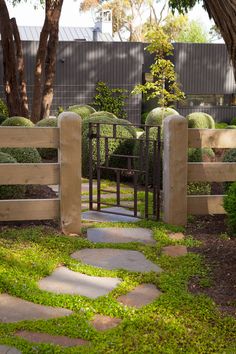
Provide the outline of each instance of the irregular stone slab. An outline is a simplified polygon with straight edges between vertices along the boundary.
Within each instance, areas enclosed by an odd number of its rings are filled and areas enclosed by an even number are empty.
[[[147,244],[155,244],[155,240],[152,237],[152,231],[148,229],[140,228],[121,228],[113,227],[111,228],[89,228],[87,231],[87,238],[91,241],[97,243],[120,243],[137,242],[141,242]]]
[[[111,329],[116,327],[120,324],[122,320],[118,318],[110,318],[112,317],[96,314],[91,322],[94,328],[99,331],[103,331]]]
[[[101,211],[100,212],[96,211],[91,211],[83,212],[82,215],[82,220],[96,221],[99,222],[135,222],[139,221],[139,219],[135,217],[131,216],[133,215],[133,211],[120,207],[113,207],[111,208],[101,209]],[[105,210],[110,213],[108,213],[103,212],[103,210]],[[118,215],[118,213],[121,213],[126,215]],[[115,213],[113,214],[109,214],[111,213]]]
[[[140,252],[136,251],[113,249],[83,249],[72,254],[71,257],[75,259],[79,260],[87,264],[102,268],[111,270],[116,269],[124,269],[129,271],[142,272],[147,272],[154,271],[159,273],[163,270],[155,264],[145,258],[145,256]]]
[[[170,239],[176,241],[185,239],[184,238],[184,237],[183,233],[179,232],[177,233],[169,233],[168,235]]]
[[[39,333],[27,331],[19,331],[15,333],[15,335],[24,339],[30,342],[37,343],[42,343],[58,345],[65,347],[80,346],[88,345],[89,341],[82,339],[78,338],[71,338],[64,336],[56,336],[50,335],[46,333]]]
[[[0,294],[0,322],[7,323],[16,322],[26,320],[31,320],[46,319],[62,317],[72,314],[72,311],[65,309],[61,308],[57,308],[35,304],[25,300],[11,296],[7,294]]]
[[[183,256],[187,254],[187,247],[185,246],[179,245],[175,245],[177,246],[167,246],[162,249],[163,254],[168,256],[175,257]]]
[[[156,288],[155,285],[151,284],[141,284],[127,294],[121,296],[117,298],[118,301],[124,305],[127,306],[139,308],[146,305],[150,303],[160,296],[162,294],[161,291]]]
[[[0,354],[21,354],[21,352],[15,348],[14,347],[10,347],[5,345],[0,345]]]
[[[100,277],[90,276],[73,271],[65,267],[59,267],[49,276],[41,280],[39,284],[40,289],[52,292],[59,294],[63,294],[80,295],[92,298],[97,298],[97,297],[105,295],[114,289],[121,281],[121,280],[117,278],[105,277]]]

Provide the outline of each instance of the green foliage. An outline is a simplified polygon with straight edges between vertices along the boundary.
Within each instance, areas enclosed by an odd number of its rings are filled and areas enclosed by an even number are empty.
[[[208,114],[203,112],[196,112],[189,114],[186,118],[188,121],[188,126],[189,128],[206,129],[214,129],[215,127],[215,122],[213,118]]]
[[[236,125],[229,125],[225,128],[228,129],[236,129]]]
[[[145,125],[155,126],[162,125],[163,121],[167,116],[174,115],[179,115],[179,113],[175,110],[172,108],[168,107],[164,108],[158,107],[154,109],[147,115],[146,121]]]
[[[0,114],[0,125],[2,125],[2,123],[8,118],[5,116]]]
[[[25,186],[21,185],[0,185],[0,198],[1,200],[8,199],[20,199],[24,197],[25,191]],[[7,164],[8,163],[17,163],[16,159],[13,157],[6,153],[0,152],[0,164],[3,163]]]
[[[215,129],[227,129],[228,125],[227,123],[223,122],[218,122],[220,123],[215,123]]]
[[[63,106],[58,106],[57,111],[57,116],[61,115],[60,114],[61,112],[62,114],[65,110]]]
[[[176,42],[182,42],[188,43],[186,42],[193,43],[205,43],[209,42],[208,34],[207,33],[202,25],[199,21],[193,20],[187,23],[182,29],[176,38]]]
[[[88,105],[84,105],[82,104],[80,105],[76,105],[70,106],[68,107],[68,111],[76,113],[82,118],[82,120],[86,118],[91,114],[95,112],[95,109],[92,107]]]
[[[147,116],[148,116],[149,112],[143,112],[141,115],[141,124],[145,124]]]
[[[213,161],[215,157],[215,155],[214,151],[210,148],[205,148],[199,149],[201,148],[189,148],[188,153],[188,161],[191,162]],[[211,184],[207,182],[189,182],[187,186],[187,193],[190,195],[207,195],[211,194]]]
[[[90,115],[89,118],[102,117],[106,117],[114,119],[117,119],[117,116],[114,114],[110,112],[104,111],[97,111],[99,112],[95,112]]]
[[[42,158],[47,160],[56,159],[58,154],[57,151],[57,149],[49,148],[38,148],[38,151],[41,157]],[[58,123],[58,122],[57,118],[45,118],[36,123],[36,126],[39,127],[57,127]]]
[[[103,136],[113,136],[113,123],[123,123],[123,121],[119,119],[110,118],[106,117],[105,119],[100,117],[96,117],[94,118],[90,118],[85,121],[83,125],[82,142],[82,152],[83,150],[82,159],[82,174],[84,177],[88,176],[89,171],[89,167],[88,162],[91,157],[89,155],[89,139],[88,135],[89,131],[89,123],[100,123],[100,134]],[[116,132],[118,137],[126,138],[128,140],[112,139],[108,139],[109,144],[108,145],[109,149],[110,163],[112,163],[112,166],[120,167],[121,163],[120,158],[111,157],[113,153],[121,154],[128,154],[132,152],[133,143],[130,139],[129,141],[128,138],[133,138],[136,133],[135,129],[125,120],[127,126],[121,126],[117,125]],[[101,164],[104,164],[105,160],[105,139],[100,139],[100,148]],[[96,139],[93,139],[93,159],[96,160],[97,153],[96,148]],[[93,168],[95,172],[95,164]],[[123,161],[124,164],[124,158]]]
[[[23,117],[14,116],[14,117],[7,118],[2,124],[2,126],[16,126],[33,127],[34,125],[34,123],[28,119]]]
[[[0,100],[0,116],[4,116],[6,119],[9,115],[9,114],[7,106],[5,102],[1,99]]]
[[[36,148],[1,148],[1,152],[11,155],[18,163],[39,163],[41,162],[41,158],[39,153]]]
[[[236,181],[229,186],[229,187],[227,191],[227,195],[224,198],[223,206],[227,214],[228,224],[232,235],[236,237]]]
[[[230,121],[230,125],[236,125],[236,117],[234,118]]]
[[[95,95],[93,105],[100,111],[107,111],[112,113],[116,116],[121,119],[123,119],[127,118],[127,114],[125,110],[125,104],[126,100],[128,97],[128,91],[124,89],[118,88],[110,88],[103,82],[98,82],[96,86],[96,90],[97,94]]]
[[[162,28],[158,26],[151,28],[147,33],[146,40],[150,43],[147,47],[148,52],[152,54],[155,53],[155,57],[154,62],[150,67],[150,73],[154,79],[154,81],[146,83],[142,85],[140,84],[136,86],[132,92],[134,94],[143,94],[145,100],[156,99],[157,101],[157,105],[161,107],[165,107],[184,98],[184,93],[180,89],[178,82],[177,84],[176,76],[174,68],[174,64],[169,60],[165,58],[173,54],[173,46],[170,41],[170,38],[164,32]]]
[[[236,162],[236,149],[228,149],[224,156],[223,161],[224,162]]]

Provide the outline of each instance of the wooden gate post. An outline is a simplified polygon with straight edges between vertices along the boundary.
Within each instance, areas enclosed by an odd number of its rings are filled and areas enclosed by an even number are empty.
[[[164,142],[163,165],[163,184],[164,206],[164,215],[163,219],[167,223],[175,225],[185,225],[187,221],[187,172],[188,150],[188,126],[186,118],[179,115],[176,115],[165,118],[164,123]]]
[[[60,216],[61,226],[63,233],[72,235],[73,234],[81,234],[81,161],[82,157],[81,150],[81,142],[82,136],[81,128],[82,122],[80,117],[76,113],[68,112],[64,112],[59,115],[60,141],[59,159],[60,167]]]

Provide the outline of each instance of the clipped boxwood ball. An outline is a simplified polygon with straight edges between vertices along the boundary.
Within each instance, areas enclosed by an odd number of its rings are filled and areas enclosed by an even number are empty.
[[[97,111],[99,112],[95,112],[90,115],[89,118],[100,117],[109,117],[115,119],[119,118],[114,114],[110,112],[104,111]]]
[[[39,153],[36,148],[1,148],[1,152],[11,155],[18,163],[39,163],[41,162],[41,158]]]
[[[56,159],[58,155],[58,153],[57,149],[49,148],[39,148],[37,149],[41,157],[42,158],[48,160]],[[57,127],[58,125],[58,119],[55,117],[51,117],[40,120],[36,124],[36,126],[39,127]]]
[[[186,118],[188,121],[188,126],[189,128],[204,129],[214,129],[215,127],[215,122],[213,118],[208,114],[203,112],[196,112],[189,114]]]
[[[68,111],[76,113],[83,119],[87,117],[93,113],[97,111],[92,107],[88,105],[73,105],[68,107]]]
[[[88,138],[89,131],[88,124],[89,122],[100,123],[100,134],[103,136],[113,136],[113,125],[108,123],[112,123],[113,119],[108,120],[104,121],[104,118],[96,118],[98,117],[86,120],[85,127],[83,123],[82,144],[82,173],[84,177],[87,177],[89,173],[89,166],[88,161],[92,158],[89,154],[89,136]],[[120,166],[120,157],[115,160],[115,157],[112,158],[112,154],[116,153],[123,154],[130,154],[131,152],[128,138],[132,138],[133,136],[128,129],[124,126],[117,126],[116,132],[118,137],[127,138],[123,140],[115,139],[108,139],[109,145],[109,155],[112,160],[112,165],[110,159],[109,164],[113,167],[116,163],[116,167]],[[105,139],[100,139],[100,150],[101,164],[104,164],[105,160]],[[97,159],[96,143],[96,139],[93,139],[93,160]],[[93,171],[95,171],[95,163],[93,166]],[[125,163],[123,158],[122,163]],[[106,170],[103,175],[106,175]]]
[[[151,126],[155,126],[162,125],[163,121],[167,116],[174,115],[179,115],[179,113],[175,110],[172,108],[168,108],[170,107],[165,108],[157,107],[148,113],[145,124]]]
[[[26,189],[24,185],[0,185],[0,198],[1,200],[6,199],[21,199],[24,197],[25,191]],[[1,152],[0,153],[0,163],[17,163],[16,159],[8,154]]]
[[[28,119],[23,117],[13,116],[15,117],[12,117],[5,119],[3,123],[2,122],[2,126],[19,126],[30,127],[34,127],[34,123]]]

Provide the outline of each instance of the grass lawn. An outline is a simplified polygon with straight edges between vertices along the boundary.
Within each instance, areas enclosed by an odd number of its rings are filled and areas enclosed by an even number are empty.
[[[84,237],[69,237],[59,234],[56,230],[42,226],[10,229],[2,229],[0,233],[0,293],[8,293],[39,304],[62,307],[73,310],[74,314],[68,317],[44,321],[28,321],[9,324],[0,323],[0,344],[12,345],[25,353],[165,353],[236,353],[236,318],[221,315],[214,301],[205,295],[193,295],[188,290],[188,282],[193,277],[198,277],[202,286],[210,286],[211,282],[210,273],[201,256],[194,253],[188,253],[185,257],[173,258],[161,255],[161,247],[172,244],[183,244],[189,247],[198,246],[198,242],[189,236],[182,241],[171,241],[168,236],[168,231],[180,231],[180,229],[167,226],[162,223],[141,221],[134,224],[120,224],[119,227],[143,227],[152,229],[157,242],[156,246],[142,245],[136,243],[122,244],[93,244]],[[124,281],[108,295],[93,300],[82,296],[56,295],[39,289],[37,285],[38,280],[50,274],[59,265],[65,265],[71,269],[90,275],[118,277]],[[105,270],[82,264],[75,260],[70,258],[70,254],[80,248],[117,248],[138,250],[144,253],[146,257],[162,267],[164,272],[159,275],[153,272],[149,273],[137,273],[120,270],[114,271]],[[118,296],[127,292],[139,284],[144,282],[154,284],[164,293],[156,301],[140,309],[134,309],[123,306],[115,300]],[[90,341],[90,346],[86,347],[63,348],[49,344],[33,344],[13,335],[20,329],[78,338],[82,338]],[[122,322],[118,327],[104,332],[99,332],[94,329],[89,322],[96,313],[122,318]],[[99,223],[98,227],[111,226],[108,223],[104,224]],[[84,236],[86,232],[86,223],[83,229]]]

